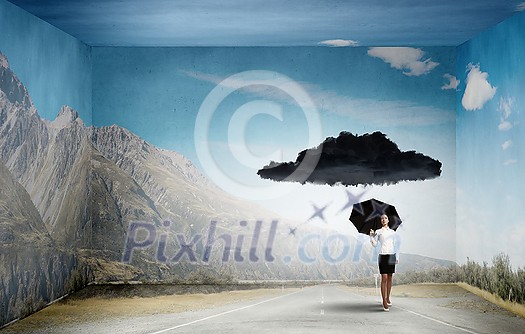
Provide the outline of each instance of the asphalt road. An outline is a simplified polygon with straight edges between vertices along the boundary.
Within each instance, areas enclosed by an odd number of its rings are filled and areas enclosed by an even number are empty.
[[[390,312],[384,312],[378,297],[354,294],[350,289],[332,285],[325,285],[301,289],[290,293],[285,291],[278,296],[254,301],[238,303],[211,309],[166,315],[155,315],[105,322],[61,330],[65,333],[132,333],[136,334],[187,333],[302,333],[425,333],[473,333],[477,334],[508,333],[525,333],[525,319],[517,317],[505,312],[491,312],[481,311],[473,307],[459,308],[450,306],[454,301],[447,298],[402,298],[392,299],[393,305]],[[471,298],[472,305],[482,300],[473,294]]]
[[[284,290],[280,295],[208,309],[190,312],[110,319],[90,324],[80,324],[65,328],[55,328],[41,329],[35,333],[99,333],[104,334],[127,333],[139,334],[184,333],[244,333],[405,333],[470,333],[481,334],[504,333],[525,333],[525,319],[517,317],[505,311],[484,311],[475,307],[477,303],[483,303],[482,299],[474,295],[461,300],[450,298],[413,298],[403,297],[392,299],[393,305],[390,312],[384,312],[377,296],[365,296],[354,293],[352,289],[333,285],[322,285],[289,292]]]

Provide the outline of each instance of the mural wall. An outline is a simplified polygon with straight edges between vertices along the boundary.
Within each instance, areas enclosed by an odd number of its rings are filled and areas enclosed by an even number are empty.
[[[525,13],[519,13],[457,48],[457,72],[459,83],[457,95],[457,220],[458,262],[462,263],[468,259],[480,262],[490,262],[493,257],[501,253],[508,255],[514,268],[525,266],[525,233],[523,200],[525,193],[525,181],[523,171],[525,152],[525,132],[521,129],[525,117],[524,106],[523,84],[525,80],[525,63],[523,57],[525,49]]]
[[[33,311],[89,281],[154,281],[215,282],[233,279],[349,279],[376,273],[376,253],[365,234],[359,234],[349,219],[353,204],[371,198],[395,205],[403,222],[397,231],[401,241],[400,271],[450,264],[456,257],[456,81],[455,47],[411,48],[90,48],[12,5],[0,0],[0,190],[0,275],[1,325]]]
[[[90,192],[89,171],[91,153],[89,142],[89,133],[83,121],[91,123],[91,65],[89,48],[78,41],[6,2],[0,0],[0,118],[0,303],[0,324],[4,324],[14,319],[31,313],[57,298],[84,285],[88,279],[86,269],[80,265],[78,254],[80,249],[90,248],[91,236],[89,205]]]
[[[207,230],[217,221],[217,234],[230,233],[234,242],[243,233],[248,246],[259,233],[266,238],[276,220],[274,262],[235,261],[222,267],[242,278],[275,277],[323,277],[340,278],[372,272],[376,267],[367,236],[358,233],[349,218],[353,203],[372,198],[395,205],[403,221],[398,233],[402,238],[402,252],[449,260],[455,260],[455,50],[451,48],[111,48],[93,47],[93,106],[94,146],[101,156],[119,167],[139,194],[146,194],[138,211],[126,204],[138,202],[117,195],[120,214],[106,213],[95,205],[94,226],[109,224],[107,217],[118,227],[117,237],[95,233],[94,242],[115,260],[124,252],[127,260],[144,262],[156,256],[180,267],[180,258],[200,268],[205,264]],[[202,244],[194,246],[195,254],[180,253],[181,245],[195,239]],[[321,145],[323,153],[309,158],[301,151]],[[401,265],[417,267],[421,262],[407,256]],[[281,183],[290,173],[288,166],[300,166],[296,175]],[[219,243],[212,253],[220,261],[224,245]],[[107,177],[100,176],[100,189],[107,188]],[[303,173],[308,167],[308,159],[313,160],[314,169]],[[266,234],[257,232],[259,222]],[[147,236],[137,237],[139,229]],[[439,163],[436,170],[432,166],[434,160]]]

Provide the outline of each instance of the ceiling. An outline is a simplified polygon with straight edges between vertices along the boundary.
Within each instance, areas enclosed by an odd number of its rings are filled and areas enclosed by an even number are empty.
[[[86,43],[93,46],[314,46],[318,45],[339,46],[456,46],[466,41],[482,31],[525,9],[525,0],[191,0],[9,0],[9,1]]]

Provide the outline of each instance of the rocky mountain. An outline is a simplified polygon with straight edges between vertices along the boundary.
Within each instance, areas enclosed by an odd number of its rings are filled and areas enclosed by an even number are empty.
[[[217,276],[219,267],[237,278],[271,278],[276,272],[283,271],[282,264],[244,262],[231,260],[225,263],[222,259],[225,246],[217,242],[209,261],[203,261],[207,239],[212,222],[216,222],[216,235],[229,235],[231,249],[236,247],[235,242],[240,235],[244,240],[243,249],[246,254],[253,241],[261,251],[266,240],[252,241],[256,225],[260,235],[268,236],[270,232],[275,215],[252,204],[233,197],[217,187],[199,172],[189,161],[179,154],[157,148],[129,131],[114,125],[109,127],[91,128],[94,150],[93,161],[93,173],[95,180],[93,184],[93,222],[94,230],[98,230],[98,226],[111,225],[120,238],[112,238],[111,242],[104,240],[94,234],[96,249],[105,249],[112,260],[120,258],[125,247],[125,234],[128,230],[131,222],[138,221],[150,223],[155,229],[156,233],[166,237],[167,243],[165,250],[167,261],[162,264],[163,271],[147,270],[142,272],[140,278],[156,279],[183,278],[196,270],[205,271]],[[185,257],[178,261],[172,263],[168,260],[173,258],[181,247],[177,239],[181,237],[188,241],[201,236],[192,249],[195,259]],[[134,265],[141,267],[155,258],[161,240],[157,238],[148,251],[136,253]],[[285,253],[285,247],[278,241],[273,252]],[[283,231],[275,227],[275,236]],[[290,272],[282,275],[291,276]],[[153,277],[160,273],[161,277]]]
[[[90,189],[89,185],[91,148],[88,131],[74,111],[67,107],[63,108],[54,122],[46,122],[39,117],[27,90],[9,67],[7,59],[0,52],[0,266],[0,325],[31,313],[41,308],[51,301],[83,286],[91,279],[87,267],[83,266],[74,248],[89,246],[90,226],[89,207]]]
[[[85,247],[89,244],[90,226],[89,208],[90,188],[90,165],[91,149],[89,131],[78,117],[77,113],[67,106],[63,107],[54,122],[48,122],[41,119],[36,110],[26,89],[9,67],[4,55],[0,69],[0,157],[15,178],[27,191],[55,242],[63,246]]]
[[[156,204],[165,211],[161,213],[176,221],[190,222],[194,224],[208,224],[210,218],[223,219],[258,219],[268,217],[275,217],[275,214],[267,212],[248,202],[240,203],[239,199],[235,198],[218,188],[196,169],[191,162],[178,153],[159,149],[126,129],[115,125],[107,127],[92,128],[92,140],[94,148],[132,178]]]
[[[31,110],[33,114],[35,111],[33,104],[25,87],[18,79],[11,70],[7,59],[0,51],[0,91],[4,92],[8,101],[13,104],[17,104],[24,107],[27,110]],[[7,114],[2,114],[2,117],[0,117],[0,121],[3,123]]]
[[[81,269],[74,254],[56,246],[38,212],[25,189],[14,179],[4,164],[0,161],[0,304],[0,326],[16,318],[26,316],[43,307],[50,301],[58,298],[71,291],[84,285],[87,280],[83,278],[88,276],[87,272],[82,272],[85,268]]]
[[[49,233],[38,212],[25,189],[14,179],[9,171],[1,161],[0,163],[0,218],[2,222],[0,226],[0,246],[4,249],[26,245],[43,246],[54,247],[54,242]]]

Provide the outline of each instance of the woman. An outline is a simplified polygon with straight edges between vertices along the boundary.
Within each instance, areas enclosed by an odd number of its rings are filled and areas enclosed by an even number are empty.
[[[390,295],[392,284],[392,277],[395,272],[395,266],[398,262],[398,256],[395,255],[398,251],[396,236],[396,232],[388,227],[389,219],[384,213],[381,217],[381,222],[382,228],[376,231],[370,229],[370,240],[373,246],[377,246],[378,240],[381,244],[378,260],[379,269],[381,276],[381,290],[383,309],[385,311],[389,311],[389,306],[391,306]]]

